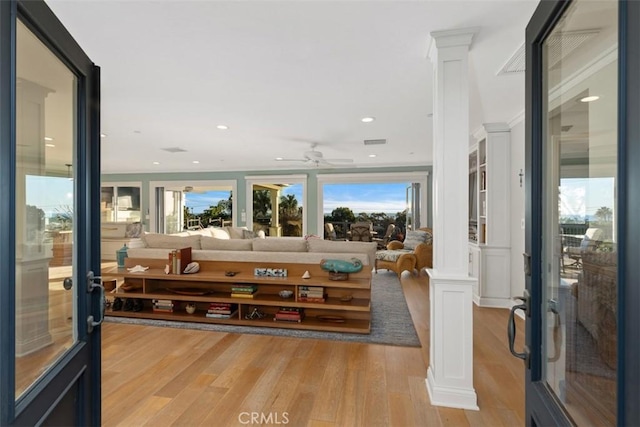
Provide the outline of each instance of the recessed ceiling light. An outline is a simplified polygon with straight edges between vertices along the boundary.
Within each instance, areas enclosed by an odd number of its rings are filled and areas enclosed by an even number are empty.
[[[100,137],[103,138],[107,137],[107,134],[102,133],[101,132]]]
[[[376,119],[373,117],[365,117],[361,119],[362,122],[367,123],[373,122]]]
[[[594,96],[589,96],[581,98],[580,101],[586,103],[595,101],[599,99],[599,96],[593,95]]]
[[[370,159],[371,158],[374,158],[378,155],[374,154],[369,154]]]
[[[276,157],[275,160],[280,161],[284,159],[281,157]]]
[[[46,141],[53,141],[54,139],[55,138],[45,136],[44,139]]]
[[[197,160],[192,161],[193,164],[197,164],[201,163]]]
[[[45,146],[48,147],[55,147],[55,144],[50,143],[46,143]]]
[[[216,128],[220,130],[227,130],[228,128],[228,126],[224,125],[217,125]]]
[[[155,165],[159,165],[160,163],[161,162],[154,161],[153,164]]]

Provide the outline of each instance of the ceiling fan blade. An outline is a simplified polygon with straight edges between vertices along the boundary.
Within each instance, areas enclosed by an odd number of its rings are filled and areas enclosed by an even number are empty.
[[[327,162],[338,163],[353,163],[353,159],[323,159]]]
[[[306,162],[309,160],[307,159],[291,159],[277,158],[276,161],[296,162]]]

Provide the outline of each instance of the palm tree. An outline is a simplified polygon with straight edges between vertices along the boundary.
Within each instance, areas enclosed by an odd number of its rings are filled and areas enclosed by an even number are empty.
[[[253,190],[253,212],[254,220],[259,217],[267,217],[267,215],[271,210],[271,198],[269,190]]]
[[[595,216],[602,222],[611,222],[613,213],[611,209],[609,207],[603,206],[604,207],[600,207],[595,213]]]
[[[280,216],[291,218],[292,217],[297,217],[298,211],[298,202],[294,194],[290,194],[281,196],[280,201]]]

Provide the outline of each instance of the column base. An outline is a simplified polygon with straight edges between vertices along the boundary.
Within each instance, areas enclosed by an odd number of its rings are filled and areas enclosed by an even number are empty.
[[[477,396],[474,389],[441,386],[436,384],[434,375],[430,366],[428,369],[426,383],[428,394],[432,405],[471,410],[479,410],[477,403]]]

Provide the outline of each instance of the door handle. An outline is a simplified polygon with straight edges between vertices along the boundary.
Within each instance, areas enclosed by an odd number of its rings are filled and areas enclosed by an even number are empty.
[[[559,360],[561,354],[563,338],[562,337],[562,329],[561,324],[560,313],[558,309],[558,302],[552,299],[548,300],[548,311],[552,313],[554,317],[553,334],[554,352],[552,356],[547,358],[549,362],[555,362]]]
[[[69,277],[68,277],[63,280],[63,286],[65,290],[69,290],[72,288],[73,284],[73,279]]]
[[[99,308],[100,306],[100,316],[97,322],[93,316],[94,315],[89,315],[87,319],[88,332],[90,333],[93,332],[94,328],[101,325],[104,321],[105,301],[105,290],[103,285],[101,276],[94,276],[93,270],[88,272],[87,277],[87,292],[91,294],[94,290],[98,289],[100,293]]]
[[[529,299],[527,294],[524,297],[516,297],[524,302],[524,303],[513,306],[510,311],[508,322],[508,336],[509,350],[513,356],[524,360],[526,366],[529,367],[529,359],[530,351],[526,345],[523,352],[516,352],[514,347],[515,345],[516,331],[515,316],[515,312],[520,309],[526,313],[528,312]]]

